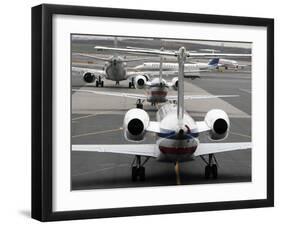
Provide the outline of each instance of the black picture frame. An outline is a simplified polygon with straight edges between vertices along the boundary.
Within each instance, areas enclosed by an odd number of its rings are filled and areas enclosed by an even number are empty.
[[[149,11],[126,9],[55,5],[43,4],[32,8],[32,218],[42,221],[48,221],[113,217],[173,213],[216,210],[241,209],[246,208],[269,207],[274,205],[274,19],[260,18],[210,15],[154,11]],[[91,210],[77,210],[61,212],[54,212],[52,209],[52,152],[52,75],[52,43],[52,19],[55,14],[89,16],[118,18],[139,19],[190,22],[219,24],[257,26],[267,27],[267,130],[266,134],[267,138],[267,199],[239,201],[234,201],[188,204],[177,204],[143,207],[118,208]]]

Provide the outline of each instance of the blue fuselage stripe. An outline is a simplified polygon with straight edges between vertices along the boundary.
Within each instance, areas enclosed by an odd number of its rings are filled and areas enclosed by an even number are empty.
[[[173,130],[172,132],[162,133],[157,133],[158,136],[162,138],[171,139],[179,139],[178,134],[176,134]],[[199,136],[199,133],[187,133],[189,134],[185,134],[181,139],[192,139]]]

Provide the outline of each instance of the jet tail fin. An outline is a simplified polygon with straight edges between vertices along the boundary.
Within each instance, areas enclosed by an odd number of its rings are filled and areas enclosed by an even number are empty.
[[[182,46],[179,50],[178,59],[179,68],[178,69],[178,97],[177,110],[177,114],[178,124],[180,128],[183,126],[184,107],[184,65],[186,58],[186,49],[183,47]]]
[[[210,60],[208,64],[210,66],[217,66],[219,62],[219,58],[214,58]]]

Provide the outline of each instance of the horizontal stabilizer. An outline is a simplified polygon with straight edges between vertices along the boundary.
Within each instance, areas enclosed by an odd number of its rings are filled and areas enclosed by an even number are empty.
[[[202,155],[219,153],[224,152],[240,150],[244,150],[252,148],[252,143],[250,142],[240,142],[235,143],[200,143],[197,148],[194,154],[194,156],[198,156]]]
[[[153,157],[157,157],[159,153],[155,147],[157,146],[154,144],[136,144],[138,145],[130,144],[121,144],[119,145],[72,145],[72,151],[83,151],[96,152],[115,153],[119,154],[136,155]]]
[[[184,95],[184,100],[200,100],[207,99],[222,98],[237,97],[240,95]],[[177,96],[167,96],[167,99],[172,101],[173,100],[177,100]]]
[[[84,54],[78,53],[75,55],[77,55],[90,58],[97,60],[104,61],[110,61],[110,58],[104,58],[91,55],[87,54]]]

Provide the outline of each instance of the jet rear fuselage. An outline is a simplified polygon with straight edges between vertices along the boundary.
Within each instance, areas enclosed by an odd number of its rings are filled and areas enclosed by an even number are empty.
[[[166,98],[168,91],[168,87],[164,85],[162,86],[161,87],[159,83],[158,85],[152,86],[151,86],[146,90],[147,96],[147,101],[154,104],[157,103],[163,103],[167,102],[167,98]]]
[[[124,63],[120,60],[116,59],[112,59],[108,65],[106,66],[105,70],[106,74],[106,78],[113,81],[119,81],[126,80],[126,71]]]
[[[177,106],[174,104],[167,104],[162,106],[157,113],[157,119],[160,123],[160,133],[157,133],[157,139],[156,143],[159,150],[159,156],[156,160],[167,162],[176,162],[189,161],[194,159],[193,153],[195,152],[199,143],[198,136],[198,129],[195,122],[189,114],[185,113],[184,115],[182,128],[184,130],[180,132],[181,128],[178,123],[177,114]]]

